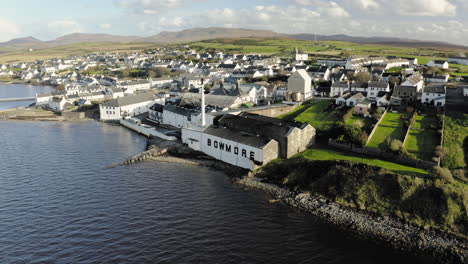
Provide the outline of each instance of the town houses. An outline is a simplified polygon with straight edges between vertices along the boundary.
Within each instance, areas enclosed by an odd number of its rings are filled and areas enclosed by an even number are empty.
[[[323,57],[316,58],[304,51],[293,49],[288,59],[268,55],[229,53],[218,51],[200,52],[187,46],[158,48],[150,52],[110,53],[96,53],[88,55],[21,63],[0,65],[0,76],[57,86],[57,91],[36,95],[36,105],[58,112],[65,112],[84,104],[93,105],[98,108],[101,122],[118,122],[137,118],[150,125],[180,132],[182,141],[193,148],[232,164],[250,169],[276,158],[289,156],[303,149],[314,141],[315,129],[305,124],[280,122],[269,117],[252,114],[257,109],[269,109],[294,106],[317,98],[334,102],[335,107],[352,109],[354,115],[370,117],[375,108],[404,107],[409,104],[419,103],[438,108],[446,107],[447,89],[454,81],[448,69],[451,63],[464,64],[464,57],[430,61],[425,65],[419,65],[417,58],[373,56]],[[299,140],[301,146],[291,153],[287,150],[294,140]],[[289,133],[297,134],[292,139],[286,139]],[[269,134],[270,129],[277,129],[276,134]]]

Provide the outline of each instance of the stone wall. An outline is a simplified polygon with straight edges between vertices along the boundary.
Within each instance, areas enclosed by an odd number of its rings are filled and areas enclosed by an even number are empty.
[[[61,116],[65,118],[63,119],[70,120],[83,120],[85,117],[85,113],[83,112],[61,112]]]
[[[256,109],[255,108],[242,110],[251,113],[257,114],[270,117],[277,117],[288,113],[291,112],[296,109],[299,105],[299,104],[290,105],[284,104],[280,104],[282,105],[273,105],[269,107],[263,107]]]

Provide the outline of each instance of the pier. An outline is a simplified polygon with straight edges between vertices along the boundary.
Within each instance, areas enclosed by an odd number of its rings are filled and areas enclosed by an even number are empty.
[[[0,99],[0,102],[10,102],[25,101],[30,101],[35,100],[35,97],[31,97],[29,98],[10,98]]]

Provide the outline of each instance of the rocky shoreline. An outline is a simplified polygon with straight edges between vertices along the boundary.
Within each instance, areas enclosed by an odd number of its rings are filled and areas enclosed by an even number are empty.
[[[180,143],[167,141],[151,137],[148,142],[147,150],[137,155],[131,157],[122,163],[115,166],[145,161],[156,161],[203,166],[222,171],[235,183],[249,189],[264,191],[273,197],[276,201],[280,201],[294,208],[311,213],[328,223],[358,238],[390,246],[398,250],[415,255],[429,255],[441,263],[468,263],[468,244],[466,240],[447,234],[431,230],[425,230],[419,227],[401,222],[392,218],[373,215],[363,211],[359,211],[342,206],[325,198],[325,197],[304,192],[290,190],[271,183],[264,182],[253,173],[216,160],[202,153],[194,151]]]
[[[429,255],[435,258],[440,263],[468,263],[468,248],[467,241],[450,235],[439,232],[429,230],[424,230],[418,227],[398,221],[388,217],[375,216],[365,212],[358,211],[344,207],[321,196],[308,193],[297,192],[293,192],[288,189],[280,187],[274,184],[262,182],[261,179],[255,177],[252,172],[248,176],[237,180],[236,183],[241,185],[249,189],[261,190],[290,206],[310,213],[346,232],[350,233],[354,236],[362,239],[374,241],[378,243],[388,245],[396,249],[410,254],[423,255]]]

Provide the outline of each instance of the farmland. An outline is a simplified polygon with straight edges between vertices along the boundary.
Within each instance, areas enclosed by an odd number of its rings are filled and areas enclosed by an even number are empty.
[[[74,44],[57,47],[52,47],[37,49],[32,51],[22,50],[5,50],[5,53],[0,53],[0,63],[30,62],[30,61],[51,59],[56,58],[62,58],[74,55],[85,55],[97,52],[123,52],[142,51],[149,48],[154,48],[158,45],[145,43],[80,43],[78,44]]]

